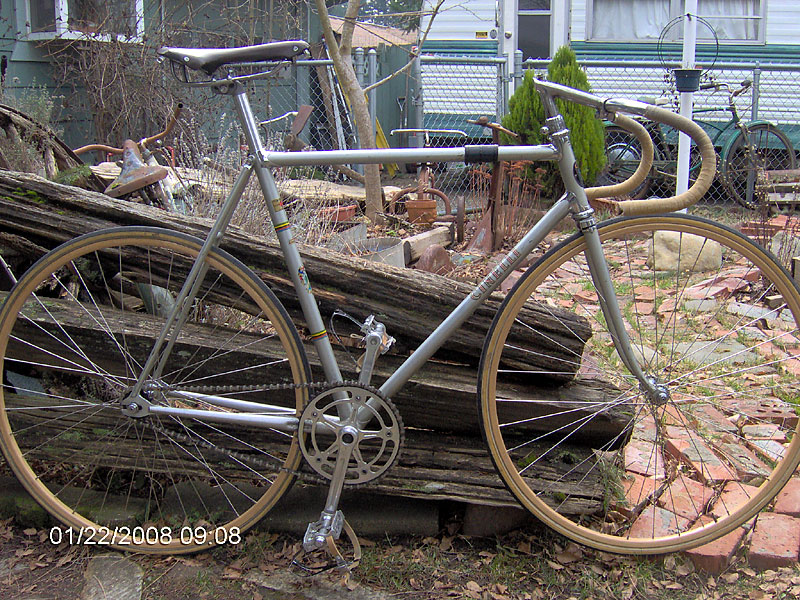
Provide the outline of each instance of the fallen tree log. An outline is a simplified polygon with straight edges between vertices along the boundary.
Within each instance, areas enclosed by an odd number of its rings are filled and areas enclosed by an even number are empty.
[[[120,353],[118,340],[125,339],[125,349],[139,364],[143,364],[164,321],[148,314],[109,311],[104,314],[103,328],[98,328],[96,318],[68,303],[48,298],[45,306],[32,302],[26,307],[26,320],[18,323],[14,331],[16,341],[10,341],[7,357],[25,363],[59,365],[54,359],[63,352],[62,335],[81,340],[82,346],[92,349],[92,364],[111,375],[125,376],[127,363]],[[531,431],[540,433],[568,426],[577,421],[586,421],[581,430],[581,440],[585,443],[615,439],[627,426],[631,416],[611,402],[614,391],[598,380],[577,379],[566,385],[523,385],[516,381],[512,389],[499,387],[498,394],[507,399],[517,397],[529,400],[519,407],[525,413],[513,414],[506,409],[503,417],[513,420],[529,419]],[[475,368],[446,362],[432,361],[412,378],[393,399],[408,427],[475,435],[479,432]],[[182,329],[174,353],[192,356],[196,365],[211,364],[207,357],[213,357],[214,385],[258,385],[278,381],[282,373],[275,366],[271,369],[275,381],[261,381],[257,371],[245,366],[276,363],[282,352],[275,338],[242,333],[237,334],[239,350],[218,347],[227,343],[227,337],[220,337],[215,326],[187,322]],[[375,373],[376,385],[386,379],[399,365],[403,357],[387,355],[378,358]],[[358,380],[355,366],[343,351],[336,351],[345,379]],[[306,350],[315,373],[322,371],[310,345]],[[202,380],[208,375],[200,365],[192,369],[193,379]],[[67,371],[75,370],[74,358],[62,366]],[[228,380],[215,375],[226,371],[234,374]],[[587,411],[576,410],[577,402],[586,402]],[[543,414],[560,415],[543,420],[532,418]],[[1,303],[6,293],[0,293]],[[13,362],[6,365],[13,370]]]
[[[317,247],[302,247],[301,251],[323,315],[330,315],[337,307],[361,318],[369,314],[377,314],[397,340],[400,352],[414,349],[472,289],[470,285],[427,273],[383,265]],[[54,183],[30,174],[0,171],[0,234],[25,237],[33,248],[49,248],[84,233],[107,227],[126,225],[159,226],[202,237],[211,225],[209,220],[168,213],[148,206],[114,200],[104,195]],[[582,355],[583,343],[591,334],[588,324],[572,313],[560,310],[558,319],[553,319],[553,311],[530,302],[523,320],[545,332],[541,352],[519,356],[530,368],[544,371],[563,370],[564,363],[579,366],[571,357]],[[302,330],[304,321],[277,245],[230,227],[221,246],[253,269],[274,291]],[[448,360],[476,365],[486,332],[502,297],[496,293],[444,345],[438,355]],[[23,256],[16,264],[30,262],[39,256]]]
[[[407,439],[397,462],[383,477],[368,485],[370,490],[383,494],[433,500],[453,500],[476,504],[516,506],[516,501],[506,489],[493,467],[487,451],[474,437],[449,435],[415,430]],[[84,432],[108,428],[114,422],[105,419],[99,410],[88,417],[77,420],[70,428],[71,436],[53,436],[45,446],[28,437],[31,443],[21,446],[28,460],[58,461],[64,464],[91,464],[98,468],[107,467],[118,469],[128,464],[135,465],[143,456],[161,456],[160,462],[149,466],[170,474],[170,481],[178,481],[177,486],[185,485],[177,475],[204,477],[205,471],[189,453],[164,454],[160,451],[156,441],[146,434],[146,421],[126,445],[121,438],[116,440],[113,453],[98,453],[94,446],[82,442]],[[559,502],[559,511],[568,514],[587,514],[602,508],[603,483],[598,469],[590,469],[590,449],[562,443],[557,454],[574,458],[567,461],[554,455],[550,460],[537,462],[526,470],[526,478],[550,492],[545,501],[554,496],[569,499]],[[15,414],[15,426],[22,428],[35,426],[40,435],[45,436],[48,421],[52,423],[54,413],[65,408],[42,406],[42,412],[27,410]],[[252,470],[247,468],[240,453],[239,460],[214,463],[215,470],[224,481],[247,486],[253,479]],[[304,462],[300,467],[299,480],[312,485],[323,485]],[[5,399],[9,407],[29,404],[29,399],[6,391]],[[281,448],[259,443],[258,448],[265,453],[280,454]],[[529,444],[531,451],[544,452],[544,444]],[[192,481],[189,485],[196,491],[204,483]],[[586,468],[576,468],[576,461]]]
[[[480,504],[515,505],[495,471],[479,435],[475,402],[475,377],[470,367],[434,362],[408,384],[394,400],[407,426],[405,444],[398,463],[383,477],[370,486],[374,491],[399,496],[433,499],[448,499]],[[545,402],[552,393],[548,410],[559,415],[568,405],[571,421],[592,414],[575,443],[560,443],[558,452],[547,452],[547,440],[527,444],[528,450],[548,457],[526,470],[526,477],[569,499],[559,510],[582,515],[601,506],[603,484],[597,471],[588,470],[594,444],[584,445],[591,440],[601,443],[623,432],[631,416],[618,409],[598,410],[596,405],[608,391],[593,382],[578,381],[549,390],[533,387],[522,389],[515,385],[515,393]],[[93,348],[92,364],[112,376],[126,374],[125,360],[120,360],[118,340],[124,338],[126,351],[137,361],[146,355],[160,329],[160,319],[145,314],[125,313],[106,313],[102,330],[86,311],[69,311],[63,301],[48,299],[44,304],[32,303],[26,310],[27,320],[15,330],[15,340],[10,343],[5,367],[13,373],[15,364],[49,364],[59,368],[52,358],[63,350],[60,334],[80,340],[83,346]],[[240,338],[242,350],[218,352],[215,328],[207,325],[187,324],[172,352],[194,357],[201,366],[206,356],[214,356],[215,372],[238,371],[236,384],[261,383],[245,365],[271,363],[281,352],[273,340],[243,333]],[[80,430],[92,431],[113,426],[112,413],[98,410],[64,417],[73,419],[72,436],[59,436],[48,444],[29,449],[32,457],[43,451],[42,459],[50,460],[63,455],[65,462],[91,460],[103,467],[95,448],[81,446]],[[25,390],[15,390],[12,376],[3,388],[6,406],[38,406],[41,410],[16,411],[15,426],[24,429],[33,425],[46,428],[54,419],[55,411],[73,412],[60,396],[50,399],[45,394],[27,398]],[[169,472],[191,475],[198,468],[194,461],[179,453],[168,466]],[[249,481],[253,474],[236,460],[225,468],[225,479]],[[114,467],[128,455],[132,461],[139,454],[134,442],[149,443],[139,437],[121,454],[113,453]],[[382,379],[395,368],[398,357],[381,358],[376,376]],[[346,377],[357,378],[351,362],[339,356]],[[280,403],[279,391],[269,391],[269,401]],[[587,410],[578,414],[576,400],[586,401]],[[76,371],[73,359],[62,366],[69,373]],[[563,424],[552,418],[547,425],[555,430]],[[531,419],[532,439],[541,436]],[[193,371],[193,378],[203,380],[201,368]],[[56,316],[59,327],[51,322]]]

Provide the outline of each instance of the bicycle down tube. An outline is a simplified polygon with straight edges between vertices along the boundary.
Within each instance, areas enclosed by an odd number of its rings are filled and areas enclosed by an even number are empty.
[[[227,93],[232,95],[249,147],[253,149],[252,158],[240,175],[204,245],[205,252],[217,246],[248,181],[251,172],[255,171],[295,290],[326,380],[333,383],[343,380],[301,256],[293,239],[291,227],[270,168],[274,166],[300,166],[312,164],[369,163],[436,161],[484,162],[498,160],[557,160],[564,180],[570,188],[508,254],[418,347],[378,389],[387,397],[393,397],[443,344],[483,303],[562,219],[571,214],[589,241],[587,255],[600,295],[600,302],[622,360],[650,394],[657,394],[636,361],[619,316],[619,310],[594,224],[593,214],[583,188],[574,176],[575,157],[566,139],[566,128],[554,105],[549,109],[554,115],[547,122],[555,145],[523,146],[468,146],[461,148],[443,148],[284,152],[267,151],[261,141],[245,89],[236,82]],[[204,274],[199,260],[189,277],[174,309],[130,396],[138,404],[145,379],[151,374],[158,378],[188,309],[187,298],[191,299]],[[284,416],[244,415],[241,422],[258,423],[262,417],[264,426],[292,430],[297,426]],[[214,411],[197,411],[196,418],[236,420],[235,415],[222,416]],[[237,407],[242,411],[264,412],[265,407],[244,402]],[[182,410],[148,406],[147,410],[168,414]],[[341,403],[340,419],[349,417],[347,403]],[[358,418],[362,427],[370,419],[366,413]],[[214,396],[204,398],[210,405],[218,404]],[[172,338],[166,339],[171,330]]]

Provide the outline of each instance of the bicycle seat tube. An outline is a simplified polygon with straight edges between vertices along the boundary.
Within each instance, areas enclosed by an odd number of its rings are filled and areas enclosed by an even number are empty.
[[[291,226],[286,212],[283,207],[275,181],[267,164],[267,152],[258,133],[258,125],[247,96],[245,87],[237,81],[230,83],[226,82],[216,89],[220,93],[231,95],[249,148],[255,159],[254,169],[267,205],[271,220],[277,237],[312,340],[322,365],[325,378],[331,382],[342,382],[342,377],[339,367],[335,359],[328,335],[300,255],[297,246],[293,243]],[[339,416],[346,418],[347,407],[343,404],[343,413]]]

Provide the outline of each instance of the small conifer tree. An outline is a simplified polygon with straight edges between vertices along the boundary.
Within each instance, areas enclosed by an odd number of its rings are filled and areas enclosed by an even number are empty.
[[[604,134],[602,123],[596,118],[592,108],[565,101],[557,100],[559,108],[571,133],[570,138],[579,168],[587,185],[591,185],[605,165]],[[524,144],[538,144],[544,142],[540,130],[544,123],[544,111],[540,97],[533,84],[533,73],[527,70],[522,83],[509,100],[509,113],[501,120],[504,126],[520,135]],[[548,80],[585,91],[591,91],[587,76],[578,63],[574,52],[567,46],[562,46],[555,54],[548,67]],[[560,183],[556,176],[557,168],[551,164],[548,168],[549,176],[544,177],[546,183]]]

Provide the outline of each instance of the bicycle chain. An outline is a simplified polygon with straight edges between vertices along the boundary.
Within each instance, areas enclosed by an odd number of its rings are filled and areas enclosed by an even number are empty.
[[[258,385],[182,386],[179,391],[198,393],[224,393],[262,391],[293,390],[304,388],[313,389],[319,389],[331,386],[330,382],[309,382],[305,383],[293,383]],[[176,431],[168,431],[147,419],[147,426],[164,435],[182,442],[189,442],[213,451],[226,457],[248,462],[266,468],[276,468],[274,463],[249,455],[231,450],[221,448],[201,438],[195,439],[183,433]],[[306,472],[295,469],[279,466],[277,470],[294,476],[304,481],[321,484],[327,483],[328,480],[311,472]]]
[[[182,386],[179,391],[198,393],[221,393],[286,390],[335,388],[341,386],[353,385],[359,387],[364,387],[379,396],[377,390],[353,381],[344,381],[339,383],[321,382],[293,383],[254,385]],[[224,456],[258,465],[265,468],[275,468],[274,464],[259,458],[234,451],[220,448],[210,442],[201,438],[195,439],[183,433],[175,431],[168,431],[148,420],[146,425],[165,436],[206,448]],[[304,481],[320,484],[329,484],[330,480],[320,476],[313,472],[301,471],[280,466],[276,468],[280,472],[287,473]],[[390,399],[382,397],[393,409],[400,426],[400,439],[399,443],[401,450],[405,440],[405,432],[400,414]],[[361,484],[348,484],[348,488],[355,488],[370,484],[382,478],[389,469],[386,469],[382,474],[369,482]],[[399,454],[394,462],[399,458]]]

